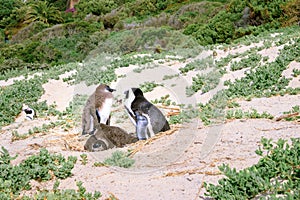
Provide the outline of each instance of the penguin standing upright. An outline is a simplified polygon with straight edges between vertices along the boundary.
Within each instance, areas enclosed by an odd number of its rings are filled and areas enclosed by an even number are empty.
[[[116,90],[111,88],[107,85],[103,84],[100,84],[96,89],[94,93],[89,97],[83,110],[82,121],[82,134],[88,134],[86,133],[92,134],[94,133],[96,124],[99,123],[105,124],[109,125],[110,121],[110,116],[111,108],[113,100],[113,96],[112,92]]]
[[[124,92],[125,96],[124,105],[127,112],[131,120],[136,127],[136,133],[139,140],[144,140],[149,138],[153,136],[159,132],[170,130],[170,126],[169,126],[168,122],[162,112],[145,98],[142,91],[138,88],[132,88]]]

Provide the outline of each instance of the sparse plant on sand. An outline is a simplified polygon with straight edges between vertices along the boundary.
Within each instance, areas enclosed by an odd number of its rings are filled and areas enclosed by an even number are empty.
[[[125,168],[129,168],[129,167],[133,166],[133,165],[135,161],[131,158],[129,158],[129,154],[118,150],[114,152],[113,152],[111,157],[107,158],[104,160],[103,164],[113,166],[117,166]]]
[[[140,85],[139,88],[145,93],[153,91],[154,88],[158,86],[163,86],[163,84],[159,84],[154,82],[154,81],[150,82],[146,82]]]

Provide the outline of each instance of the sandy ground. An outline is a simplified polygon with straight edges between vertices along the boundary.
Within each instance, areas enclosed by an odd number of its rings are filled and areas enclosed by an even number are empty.
[[[112,195],[121,200],[126,199],[134,200],[147,199],[210,199],[204,196],[205,190],[202,186],[204,182],[216,184],[219,179],[223,177],[217,169],[222,163],[226,163],[235,168],[241,169],[255,164],[260,158],[253,152],[259,147],[261,138],[264,137],[273,139],[299,137],[300,127],[299,122],[278,121],[263,119],[231,120],[215,126],[203,126],[201,122],[196,120],[178,127],[172,126],[177,129],[173,134],[162,136],[145,146],[133,156],[135,163],[133,167],[128,169],[116,167],[96,167],[92,165],[96,162],[100,162],[111,155],[116,149],[95,153],[82,152],[82,142],[79,141],[80,127],[76,127],[68,133],[57,127],[46,134],[39,134],[23,140],[12,141],[12,131],[16,130],[20,133],[25,133],[29,128],[51,122],[55,118],[41,118],[30,121],[23,121],[21,115],[15,123],[3,128],[0,135],[1,145],[8,149],[12,155],[19,154],[18,158],[12,162],[18,163],[30,155],[38,152],[40,147],[45,147],[51,152],[60,153],[66,156],[70,155],[79,156],[71,177],[61,181],[60,188],[76,188],[76,181],[82,181],[88,192],[97,190],[103,194],[101,199],[105,199]],[[135,87],[146,81],[154,81],[165,84],[156,88],[151,92],[144,94],[150,100],[157,99],[169,93],[171,101],[187,104],[205,103],[219,90],[223,89],[223,82],[228,79],[232,80],[243,77],[245,70],[225,74],[217,88],[204,95],[196,94],[190,98],[185,96],[185,87],[190,84],[192,79],[192,74],[163,81],[163,75],[178,73],[178,69],[186,64],[174,61],[150,69],[144,70],[140,73],[135,73],[131,71],[139,66],[134,66],[118,69],[117,74],[127,76],[110,85],[118,90],[115,94],[116,99],[122,99],[122,92],[129,87]],[[61,80],[51,80],[44,85],[45,93],[41,99],[57,105],[57,109],[64,110],[72,99],[75,94],[91,94],[96,86],[88,87],[84,84],[72,86],[65,83]],[[286,95],[267,98],[253,99],[249,101],[239,101],[240,109],[246,110],[255,109],[261,112],[265,111],[273,115],[288,111],[294,106],[300,104],[300,95],[290,96]],[[134,132],[134,127],[126,117],[120,121],[120,116],[124,116],[124,111],[121,106],[115,106],[112,112],[112,125],[116,125],[130,132]],[[38,188],[52,188],[54,181],[40,183],[32,180],[33,190],[25,193],[30,194]],[[224,57],[230,53],[247,51],[250,46],[225,51],[218,50],[218,58]],[[279,49],[273,48],[261,52],[264,56],[270,54],[270,59],[275,59]],[[293,68],[299,69],[299,63],[293,62],[288,70],[284,71],[284,76],[290,76]],[[85,166],[79,161],[81,153],[86,153],[88,157],[88,162]],[[299,78],[294,78],[291,87],[299,87]],[[75,143],[77,150],[71,150],[66,147],[71,142]],[[196,59],[202,58],[212,53],[210,51],[199,55]],[[134,145],[128,145],[123,150],[133,149]],[[0,83],[7,86],[12,80]],[[258,42],[255,46],[260,46],[263,44]]]

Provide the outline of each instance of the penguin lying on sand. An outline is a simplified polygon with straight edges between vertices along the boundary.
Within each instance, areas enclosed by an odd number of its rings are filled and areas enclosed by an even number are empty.
[[[120,128],[115,126],[110,126],[103,124],[97,124],[95,134],[90,136],[86,142],[87,143],[83,146],[85,150],[94,152],[95,151],[101,151],[116,147],[123,147],[127,144],[133,143],[139,140],[135,137],[127,133],[127,132]]]
[[[35,111],[27,105],[25,104],[23,104],[22,111],[24,111],[26,115],[25,119],[28,120],[33,120],[33,119],[35,115]]]
[[[138,88],[132,88],[124,92],[125,96],[124,105],[127,112],[131,120],[136,127],[136,133],[139,140],[145,140],[153,136],[159,132],[170,130],[170,127],[165,117],[159,109],[147,100],[144,96],[142,91]]]
[[[96,124],[100,123],[109,125],[110,123],[110,116],[111,108],[113,100],[113,96],[112,92],[116,90],[115,89],[111,89],[108,85],[102,84],[101,83],[96,89],[94,93],[89,97],[83,110],[82,121],[82,134],[92,134],[94,133]]]

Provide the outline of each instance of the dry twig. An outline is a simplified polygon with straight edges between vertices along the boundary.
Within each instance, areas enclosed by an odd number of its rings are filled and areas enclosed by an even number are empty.
[[[134,148],[134,149],[135,150],[131,151],[130,156],[131,157],[143,148],[143,147],[164,136],[173,134],[175,132],[180,128],[178,127],[174,127],[173,129],[163,132],[159,133],[152,137],[146,140],[142,140],[137,142],[132,145]]]
[[[294,112],[296,113],[284,114],[283,114],[274,118],[275,121],[280,121],[280,120],[292,117],[300,115],[299,114],[299,112]]]

